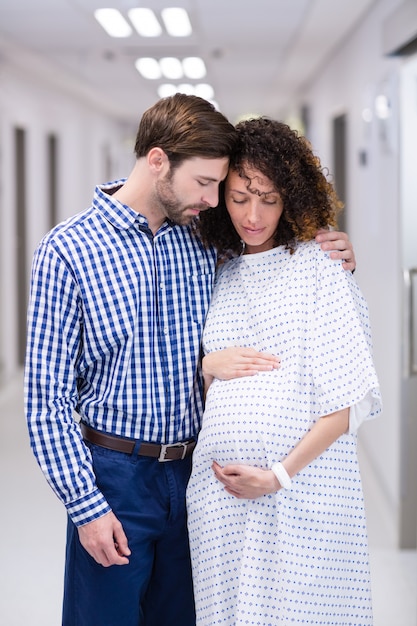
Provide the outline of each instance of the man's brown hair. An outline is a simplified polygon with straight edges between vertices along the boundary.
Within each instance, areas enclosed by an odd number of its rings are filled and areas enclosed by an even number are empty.
[[[197,157],[212,159],[217,158],[229,157],[234,147],[237,134],[234,127],[223,114],[216,110],[212,104],[199,97],[177,93],[173,96],[161,99],[144,112],[138,128],[135,145],[136,158],[144,157],[153,147],[160,147],[168,156],[173,169],[186,159]]]

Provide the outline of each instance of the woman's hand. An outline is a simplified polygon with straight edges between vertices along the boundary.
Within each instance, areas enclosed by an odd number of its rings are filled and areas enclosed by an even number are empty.
[[[230,494],[240,499],[254,499],[268,494],[277,492],[281,487],[275,475],[271,470],[267,470],[247,465],[232,464],[221,467],[218,463],[214,461],[212,467],[215,476],[224,486],[226,491]]]
[[[282,464],[290,477],[294,476],[313,461],[332,445],[342,434],[348,432],[349,424],[349,407],[334,413],[321,417],[283,460]],[[213,460],[212,469],[216,478],[222,483],[228,493],[238,498],[253,499],[271,493],[277,492],[281,487],[273,471],[242,464],[229,464],[223,467]]]
[[[203,359],[202,363],[205,380],[215,378],[222,380],[228,380],[235,378],[255,375],[262,371],[271,371],[275,369],[279,369],[281,364],[279,357],[267,353],[259,352],[251,348],[231,347],[222,350],[209,353]]]
[[[323,251],[330,251],[330,258],[334,260],[343,259],[343,267],[345,270],[354,271],[356,268],[356,261],[352,243],[351,243],[347,234],[343,232],[339,231],[319,230],[315,239],[320,244]]]

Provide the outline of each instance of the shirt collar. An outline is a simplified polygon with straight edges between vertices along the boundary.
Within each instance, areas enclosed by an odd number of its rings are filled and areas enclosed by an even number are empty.
[[[118,180],[97,186],[94,193],[93,206],[103,214],[104,218],[116,228],[127,230],[138,223],[144,227],[148,227],[148,221],[145,216],[135,211],[129,206],[122,203],[112,196],[126,181],[126,177]],[[175,225],[168,220],[163,223],[158,231],[158,235],[165,233]]]
[[[113,198],[113,194],[126,182],[127,178],[121,178],[117,180],[97,186],[94,191],[93,206],[101,212],[106,220],[116,228],[123,230],[127,230],[138,223],[145,228],[148,227],[148,219],[143,215],[134,210],[129,206]],[[168,219],[159,228],[155,236],[163,235],[172,229],[179,226]]]
[[[126,179],[121,179],[105,184],[96,186],[93,199],[93,206],[102,213],[106,220],[119,229],[128,229],[134,225],[139,216],[132,208],[113,198],[113,194],[125,183]]]

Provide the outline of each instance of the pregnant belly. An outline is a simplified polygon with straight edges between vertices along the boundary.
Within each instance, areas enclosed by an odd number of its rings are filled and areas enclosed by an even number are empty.
[[[221,464],[228,463],[247,463],[262,467],[268,467],[271,457],[276,458],[277,454],[281,456],[297,441],[299,435],[293,427],[292,411],[290,398],[294,396],[277,376],[272,372],[255,376],[236,379],[229,381],[214,381],[207,396],[206,408],[203,419],[203,424],[195,454],[197,459],[216,460]]]

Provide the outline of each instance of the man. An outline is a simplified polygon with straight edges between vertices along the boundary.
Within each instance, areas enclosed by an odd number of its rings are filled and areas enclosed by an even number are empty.
[[[202,415],[202,387],[199,366],[200,337],[211,294],[216,263],[215,249],[205,249],[191,225],[200,212],[217,205],[219,183],[225,178],[236,132],[226,118],[201,98],[178,94],[155,103],[141,118],[135,145],[136,163],[127,180],[96,188],[91,208],[57,226],[43,239],[34,255],[28,322],[28,341],[25,381],[26,410],[32,446],[43,472],[68,511],[68,525],[63,617],[63,626],[164,626],[170,624],[192,626],[195,622],[185,511],[185,490],[191,467],[191,458]],[[339,248],[344,259],[354,259],[347,242],[336,233],[327,233],[328,245]]]

